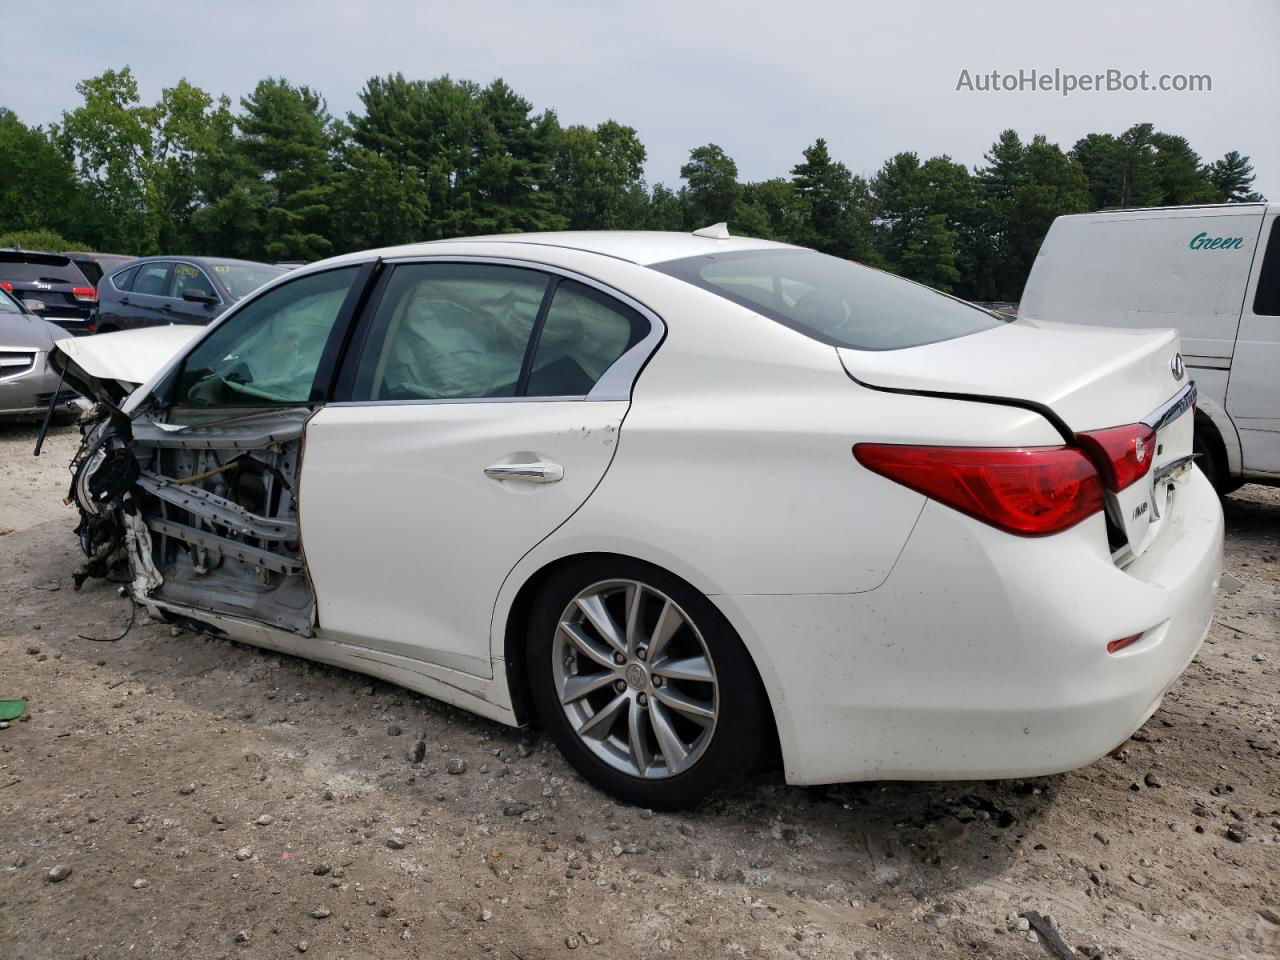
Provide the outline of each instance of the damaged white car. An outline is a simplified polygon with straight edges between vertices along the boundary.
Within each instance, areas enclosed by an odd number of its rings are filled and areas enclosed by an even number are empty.
[[[1057,772],[1094,761],[1143,723],[1198,649],[1211,616],[1224,530],[1217,497],[1191,459],[1194,386],[1184,380],[1175,332],[1065,328],[1038,318],[1005,319],[879,271],[787,245],[736,238],[717,227],[696,234],[594,233],[509,236],[431,243],[344,256],[289,273],[228,311],[125,399],[131,372],[96,355],[93,337],[53,360],[71,383],[100,402],[73,472],[87,562],[78,576],[128,575],[136,601],[172,622],[374,675],[508,724],[541,723],[585,778],[627,800],[662,808],[690,803],[777,751],[790,783],[880,778],[985,778]]]

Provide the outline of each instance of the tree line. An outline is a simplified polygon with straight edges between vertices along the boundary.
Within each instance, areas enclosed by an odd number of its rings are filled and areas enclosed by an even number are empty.
[[[1184,138],[1140,123],[1119,134],[1090,133],[1066,151],[1039,134],[1028,140],[1006,129],[973,170],[943,154],[922,160],[915,152],[896,153],[868,178],[854,173],[818,138],[785,176],[744,183],[733,158],[715,143],[692,148],[677,189],[644,182],[645,149],[634,128],[612,120],[593,126],[562,124],[553,109],[539,111],[501,79],[484,86],[447,76],[414,81],[399,73],[369,79],[359,94],[361,110],[335,118],[317,90],[279,78],[263,79],[238,107],[183,80],[144,104],[130,68],[107,71],[76,85],[83,102],[49,126],[28,126],[11,110],[0,106],[0,244],[145,254],[186,252],[271,260],[310,260],[354,249],[483,233],[568,229],[690,230],[725,220],[733,233],[793,242],[879,266],[971,300],[1016,300],[1048,225],[1059,215],[1108,208],[1258,200],[1250,158],[1235,151],[1206,164]]]

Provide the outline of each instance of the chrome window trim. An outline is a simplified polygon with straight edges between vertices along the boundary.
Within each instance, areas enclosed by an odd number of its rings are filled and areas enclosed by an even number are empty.
[[[475,403],[598,401],[629,401],[636,379],[665,336],[666,328],[664,321],[652,310],[634,298],[592,277],[538,260],[488,256],[415,254],[383,260],[389,266],[426,263],[466,263],[536,270],[555,277],[572,280],[593,288],[639,313],[650,325],[649,333],[614,361],[586,395],[556,396],[529,396],[388,400],[356,400],[332,402],[325,406],[342,407]]]
[[[1158,431],[1168,424],[1172,422],[1194,406],[1197,398],[1197,390],[1195,381],[1190,381],[1173,397],[1142,420],[1143,423],[1152,429]]]

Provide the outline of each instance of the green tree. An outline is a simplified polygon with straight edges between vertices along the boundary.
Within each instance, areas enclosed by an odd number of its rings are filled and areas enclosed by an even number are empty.
[[[215,102],[209,94],[184,80],[163,90],[158,103],[143,105],[132,72],[128,68],[107,71],[77,85],[84,104],[64,114],[59,136],[67,152],[76,158],[80,175],[92,197],[96,216],[85,224],[106,248],[146,254],[183,247],[188,239],[190,219],[203,201],[195,172],[202,159],[230,129],[230,103],[224,98]]]
[[[1245,202],[1259,202],[1264,200],[1263,196],[1252,189],[1255,177],[1250,158],[1233,150],[1225,154],[1223,158],[1210,164],[1206,169],[1206,175],[1217,190],[1222,201],[1234,203]]]
[[[912,233],[900,261],[901,272],[912,279],[945,292],[951,291],[961,275],[956,263],[956,246],[957,234],[946,227],[946,218],[942,213],[926,215]]]
[[[975,264],[976,274],[969,296],[982,299],[1017,300],[1045,234],[1058,215],[1081,212],[1090,209],[1089,183],[1081,164],[1039,134],[1025,145],[1013,130],[1005,130],[985,158],[987,165],[975,172],[978,180],[983,252]]]
[[[689,219],[687,209],[687,191],[684,187],[678,193],[659,183],[654,185],[650,195],[644,226],[651,230],[680,231],[686,230]]]
[[[424,239],[430,210],[425,185],[414,168],[398,164],[376,152],[354,145],[346,151],[344,166],[338,177],[334,208],[335,252],[366,249],[415,242]]]
[[[322,96],[307,86],[294,86],[283,78],[269,78],[259,82],[252,93],[241,100],[243,112],[236,120],[240,133],[239,152],[256,183],[243,188],[244,212],[251,218],[244,225],[250,245],[272,259],[315,259],[331,253],[332,206],[336,179],[335,156],[339,138]]]
[[[738,171],[737,165],[718,145],[708,144],[691,150],[689,161],[681,167],[680,175],[687,183],[686,222],[698,225],[694,229],[729,220],[734,210],[734,205],[741,197],[742,189],[737,179]]]
[[[854,176],[844,164],[832,159],[825,140],[820,138],[803,152],[804,159],[793,167],[791,183],[802,210],[802,225],[798,233],[798,242],[836,256],[864,260],[873,256],[871,221],[872,203],[868,184],[860,177]]]
[[[564,129],[559,140],[552,172],[552,185],[560,212],[564,215],[569,229],[627,229],[643,226],[648,201],[643,182],[643,168],[646,152],[634,129],[609,120],[594,129],[577,124]]]
[[[77,179],[74,164],[42,128],[25,126],[10,109],[0,107],[0,232],[48,230],[63,233],[70,232],[82,225],[86,212],[87,198]],[[19,243],[27,248],[50,249],[38,243]]]

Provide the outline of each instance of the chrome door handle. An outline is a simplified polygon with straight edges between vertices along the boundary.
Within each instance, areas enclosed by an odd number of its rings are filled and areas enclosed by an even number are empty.
[[[523,480],[536,483],[551,483],[560,481],[564,475],[564,469],[560,464],[545,462],[517,464],[492,464],[484,469],[485,476],[498,480]]]

